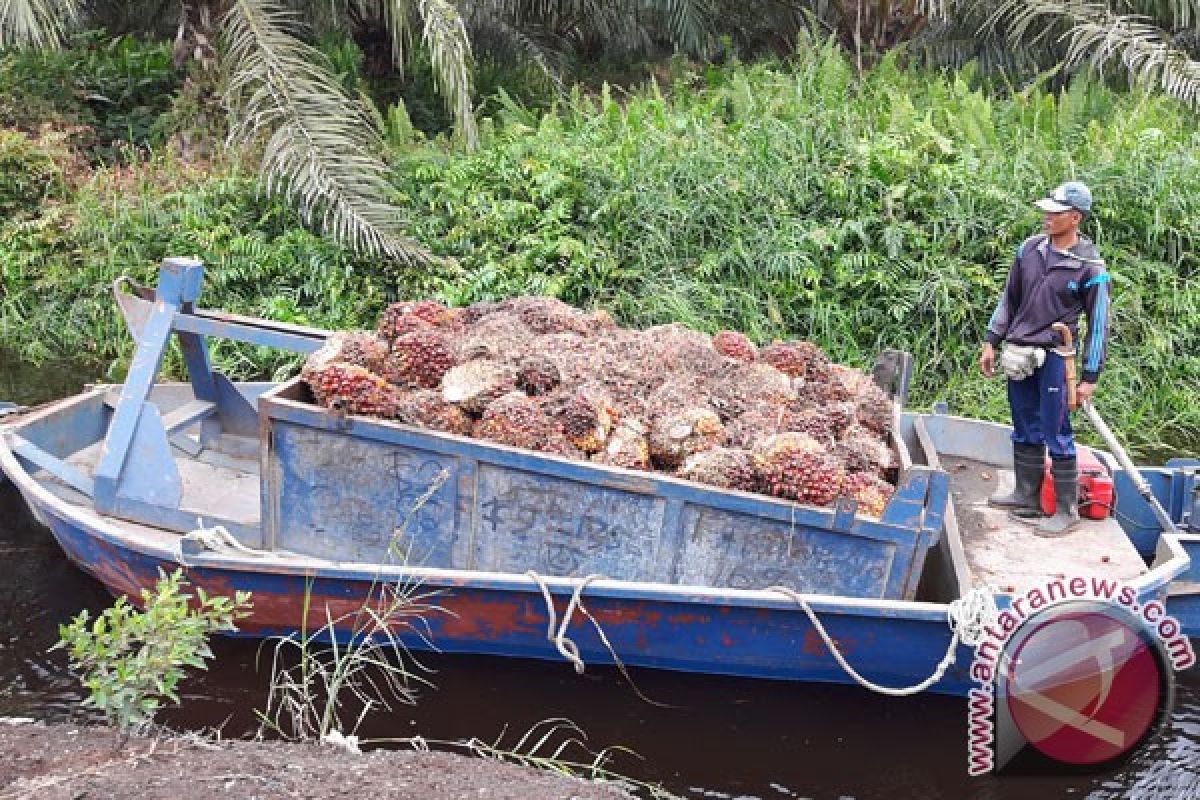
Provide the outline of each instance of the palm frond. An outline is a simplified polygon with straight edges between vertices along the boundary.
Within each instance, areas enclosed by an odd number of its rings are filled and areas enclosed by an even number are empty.
[[[547,35],[545,31],[529,27],[521,28],[512,23],[509,18],[499,13],[498,4],[486,3],[466,3],[464,7],[464,20],[471,32],[471,39],[476,49],[481,53],[503,49],[509,53],[520,54],[542,73],[559,96],[564,96],[566,91],[562,76],[565,69],[566,53],[555,45],[554,37]]]
[[[1200,63],[1189,56],[1187,52],[1171,45],[1171,34],[1142,15],[1116,13],[1107,4],[1072,0],[1006,0],[996,10],[988,24],[1007,23],[1011,41],[1024,41],[1053,36],[1068,44],[1063,61],[1068,67],[1089,63],[1097,69],[1103,69],[1114,63],[1120,63],[1131,80],[1147,86],[1156,86],[1166,93],[1194,107],[1200,105]],[[1181,17],[1192,12],[1184,8],[1191,3],[1173,3],[1173,12]]]
[[[417,0],[423,23],[423,39],[431,58],[435,83],[455,120],[456,127],[468,149],[473,150],[478,146],[478,135],[472,101],[472,59],[470,41],[462,17],[448,0]]]
[[[60,45],[66,31],[78,20],[80,10],[78,0],[0,0],[0,48],[15,46],[31,46],[37,48],[51,48]]]
[[[225,64],[228,71],[226,102],[232,114],[231,140],[246,145],[263,143],[261,170],[268,191],[285,193],[295,201],[306,221],[360,251],[413,263],[430,261],[431,255],[397,229],[398,210],[387,203],[386,167],[376,155],[381,145],[372,117],[339,85],[319,51],[287,32],[295,18],[270,0],[234,0],[222,24],[228,50]]]
[[[708,0],[656,0],[650,4],[657,11],[663,14],[667,22],[667,32],[675,43],[690,54],[700,57],[706,56],[713,41],[713,27],[715,8]]]

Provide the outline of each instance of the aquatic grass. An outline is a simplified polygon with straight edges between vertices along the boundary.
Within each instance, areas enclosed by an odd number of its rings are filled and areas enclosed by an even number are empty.
[[[370,744],[408,747],[421,752],[428,752],[434,749],[462,753],[490,760],[554,773],[596,783],[612,785],[632,796],[649,798],[653,800],[680,800],[679,796],[668,791],[660,785],[627,777],[612,766],[616,756],[625,755],[640,758],[636,752],[623,746],[610,746],[595,752],[588,746],[586,733],[577,724],[567,718],[552,718],[538,721],[513,741],[507,739],[507,727],[492,742],[475,737],[459,740],[428,739],[420,736],[371,740]]]
[[[429,671],[412,653],[403,636],[415,636],[426,649],[435,650],[429,617],[449,612],[432,602],[440,592],[424,589],[421,581],[410,576],[388,581],[378,576],[371,584],[361,605],[337,616],[327,606],[323,609],[325,622],[316,629],[308,629],[312,599],[312,580],[305,584],[301,630],[266,641],[273,641],[267,708],[256,712],[260,721],[259,737],[270,731],[292,741],[326,740],[332,736],[352,737],[369,714],[392,711],[394,703],[414,705],[419,688],[433,684],[420,673]],[[380,567],[412,564],[414,537],[408,535],[409,526],[450,475],[443,469],[413,502],[388,544],[387,558]]]

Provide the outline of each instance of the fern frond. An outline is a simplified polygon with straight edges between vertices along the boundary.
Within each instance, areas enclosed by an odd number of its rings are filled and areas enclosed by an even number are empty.
[[[0,48],[15,46],[31,46],[38,49],[53,48],[61,44],[66,31],[78,21],[80,10],[78,0],[0,0]]]
[[[431,255],[397,229],[398,210],[386,202],[389,187],[384,163],[375,155],[381,148],[373,118],[339,84],[319,51],[287,32],[295,19],[271,0],[234,0],[222,24],[228,50],[225,63],[228,71],[226,99],[233,121],[229,139],[242,145],[263,144],[261,172],[268,191],[284,193],[295,201],[305,221],[360,251],[412,263],[430,261]]]

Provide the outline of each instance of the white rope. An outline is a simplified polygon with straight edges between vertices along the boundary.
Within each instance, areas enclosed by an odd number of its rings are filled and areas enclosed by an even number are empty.
[[[626,668],[599,622],[582,603],[582,593],[589,584],[605,576],[591,573],[576,585],[562,619],[556,630],[556,614],[552,596],[544,579],[532,569],[524,573],[532,579],[541,591],[546,604],[548,621],[547,638],[566,659],[572,663],[578,674],[583,674],[586,666],[579,654],[578,647],[574,641],[566,637],[566,631],[577,608],[593,626],[600,640],[612,658],[614,664],[639,698],[651,705],[666,708],[673,708],[674,706],[651,699],[641,691]]]
[[[875,692],[890,696],[907,696],[919,693],[940,681],[949,667],[955,663],[957,647],[960,641],[972,647],[982,640],[986,625],[998,614],[990,589],[976,587],[949,605],[947,619],[952,635],[946,654],[929,677],[917,684],[905,687],[887,687],[873,682],[859,674],[845,659],[809,604],[801,594],[785,586],[770,586],[766,591],[775,591],[788,597],[802,609],[840,667],[861,686]]]
[[[590,574],[577,584],[573,592],[560,624],[556,630],[556,613],[552,597],[547,584],[541,576],[532,569],[525,573],[540,589],[546,604],[548,619],[547,640],[552,642],[560,654],[574,665],[575,671],[579,674],[583,674],[586,666],[579,654],[579,649],[575,642],[565,635],[576,607],[582,608],[581,595],[587,585],[604,576],[596,574]],[[601,636],[607,644],[602,632]]]
[[[971,647],[975,647],[987,637],[987,627],[994,624],[999,614],[995,601],[995,588],[988,586],[972,588],[960,598],[951,602],[948,611],[948,621],[951,627],[958,635],[961,642]]]
[[[266,551],[250,548],[239,541],[223,526],[219,524],[210,528],[203,527],[202,521],[200,527],[186,534],[181,538],[179,556],[180,563],[186,564],[183,546],[183,540],[198,544],[207,550],[219,553],[235,552],[254,557],[264,557],[271,554]]]

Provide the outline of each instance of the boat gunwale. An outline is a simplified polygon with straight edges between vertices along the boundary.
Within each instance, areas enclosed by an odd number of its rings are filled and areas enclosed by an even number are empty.
[[[50,512],[110,544],[188,568],[217,568],[236,572],[290,575],[323,579],[365,581],[420,580],[452,588],[497,589],[528,592],[540,590],[535,581],[523,574],[408,566],[382,567],[378,564],[327,561],[307,556],[282,556],[265,551],[262,557],[241,557],[223,554],[183,556],[178,547],[167,547],[148,540],[123,524],[58,496],[41,484],[16,457],[5,434],[18,432],[22,425],[0,425],[0,465],[31,506],[37,506],[40,513]],[[623,599],[753,607],[777,610],[799,610],[795,602],[781,593],[768,590],[725,589],[601,578],[588,583],[587,595]],[[816,611],[855,614],[870,610],[876,616],[896,616],[945,621],[948,603],[847,597],[835,595],[802,594]],[[571,594],[582,579],[553,576],[538,576],[556,594]],[[61,400],[44,410],[47,416],[103,393],[102,387]],[[162,528],[164,534],[179,535]]]
[[[238,557],[224,554],[183,556],[178,547],[167,547],[151,542],[116,521],[55,495],[30,474],[11,449],[7,435],[107,392],[106,384],[49,404],[10,423],[0,423],[0,466],[30,504],[42,515],[49,510],[92,536],[97,536],[111,544],[184,567],[213,568],[245,573],[262,573],[365,582],[419,581],[451,588],[489,589],[527,592],[540,590],[535,580],[524,574],[409,566],[384,567],[372,563],[327,561],[307,556],[282,556],[263,550],[264,556]],[[801,611],[793,600],[779,592],[768,590],[728,589],[599,578],[588,584],[588,595],[608,598]],[[872,616],[947,621],[949,602],[846,597],[837,595],[800,594],[817,611],[846,614],[873,612]],[[1160,538],[1171,555],[1128,583],[1143,598],[1166,590],[1172,580],[1189,570],[1192,562],[1178,536],[1161,531]],[[538,576],[551,591],[569,595],[580,585],[581,579],[552,576]],[[995,593],[998,604],[1007,605],[1005,593]],[[179,535],[173,532],[161,529],[164,534]]]

